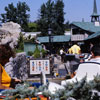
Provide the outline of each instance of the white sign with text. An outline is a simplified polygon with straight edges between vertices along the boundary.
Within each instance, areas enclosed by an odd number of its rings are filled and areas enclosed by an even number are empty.
[[[30,60],[30,73],[31,75],[34,74],[32,75],[39,74],[42,72],[44,72],[46,74],[50,74],[50,64],[49,60],[43,60],[45,59],[41,60]]]

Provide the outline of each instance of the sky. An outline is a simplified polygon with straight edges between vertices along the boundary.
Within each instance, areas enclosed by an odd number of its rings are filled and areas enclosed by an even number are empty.
[[[90,17],[93,11],[93,4],[94,0],[63,0],[64,4],[64,10],[65,14],[64,16],[65,22],[70,21],[68,22],[78,21],[82,21],[83,17],[84,19],[84,21],[87,22],[87,21],[89,22],[91,18]],[[26,3],[30,8],[30,13],[29,11],[30,16],[30,20],[33,21],[37,20],[39,14],[39,10],[42,4],[47,2],[47,0],[0,0],[1,4],[0,2],[0,14],[5,12],[4,10],[5,6],[8,6],[8,4],[13,3],[16,7],[16,3],[17,5],[18,1],[25,2],[26,2]],[[100,0],[96,0],[97,6],[97,10],[99,15],[100,13],[100,5],[99,7],[100,3]]]

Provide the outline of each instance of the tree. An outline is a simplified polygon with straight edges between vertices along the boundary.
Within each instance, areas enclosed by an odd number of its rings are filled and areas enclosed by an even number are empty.
[[[38,26],[38,24],[34,22],[30,22],[32,23],[28,23],[28,28],[29,28],[28,32],[35,32],[39,31]]]
[[[21,99],[19,98],[24,99],[25,99],[25,97],[29,98],[30,99],[32,97],[36,97],[39,92],[41,92],[44,97],[47,97],[51,99],[49,100],[100,100],[100,75],[98,75],[94,77],[94,79],[88,82],[86,81],[86,77],[85,77],[80,81],[79,82],[76,78],[76,82],[71,83],[67,83],[66,81],[65,89],[59,89],[55,91],[57,92],[53,93],[52,94],[49,90],[48,92],[48,84],[49,86],[48,82],[46,85],[43,85],[38,88],[30,89],[29,91],[30,82],[28,83],[29,82],[25,83],[25,81],[23,84],[19,84],[14,88],[16,89],[9,89],[5,91],[4,91],[1,93],[7,97],[4,99],[9,100],[15,100],[16,98]],[[38,98],[36,99],[38,100]]]
[[[65,26],[65,30],[68,31],[70,30],[70,24],[68,20],[64,25]]]
[[[54,29],[53,29],[55,34],[58,35],[63,35],[64,33],[64,10],[63,12],[64,8],[64,4],[62,0],[57,0],[54,7],[55,11],[54,13],[55,15],[54,14],[55,18],[55,23],[52,25],[54,25]]]
[[[6,13],[2,14],[1,15],[2,19],[1,17],[1,20],[3,23],[11,21],[16,22],[17,21],[16,18],[17,20],[17,15],[15,14],[17,14],[16,11],[17,13],[17,9],[14,7],[13,3],[9,4],[8,3],[8,8],[6,5],[5,9]]]
[[[38,25],[42,28],[40,30],[43,36],[44,35],[48,35],[48,29],[51,28],[52,30],[52,34],[57,35],[65,33],[64,32],[64,24],[63,26],[64,20],[64,11],[63,13],[64,4],[62,0],[58,0],[55,2],[51,0],[48,0],[47,3],[42,5],[40,11],[40,17],[38,21]]]
[[[24,31],[27,31],[28,29],[28,24],[30,15],[26,13],[30,11],[30,9],[26,3],[24,2],[18,2],[16,7],[14,7],[13,3],[9,4],[7,4],[9,5],[5,7],[5,9],[6,13],[1,14],[1,20],[3,23],[6,22],[12,21],[16,23],[20,24]]]
[[[53,11],[52,13],[54,5],[54,4],[55,3],[50,0],[48,0],[48,2],[47,3],[42,5],[40,11],[40,19],[38,20],[38,24],[41,29],[40,30],[43,36],[46,35],[48,35],[48,28],[51,26],[49,25],[53,26],[51,25],[52,23],[52,18],[53,16],[52,15]]]
[[[21,32],[20,35],[18,39],[18,44],[17,49],[22,50],[24,49],[24,38]]]

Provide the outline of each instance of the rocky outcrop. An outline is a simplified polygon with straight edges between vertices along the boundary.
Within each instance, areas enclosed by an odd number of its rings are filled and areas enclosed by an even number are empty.
[[[7,42],[11,42],[10,45],[13,49],[16,44],[17,46],[17,42],[19,35],[19,34],[21,31],[21,26],[19,24],[12,22],[8,22],[3,24],[2,25],[0,28],[0,44],[6,44]]]
[[[5,65],[5,69],[8,74],[12,77],[15,77],[22,80],[26,80],[28,77],[28,68],[27,63],[26,54],[24,53],[19,53],[21,54],[17,54],[15,58],[10,58],[9,62]]]

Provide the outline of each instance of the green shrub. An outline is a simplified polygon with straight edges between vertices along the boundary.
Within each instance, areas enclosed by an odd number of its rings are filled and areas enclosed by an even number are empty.
[[[24,38],[21,32],[20,35],[18,39],[18,45],[17,49],[22,50],[24,50]]]
[[[37,45],[33,54],[33,57],[36,58],[40,58],[40,51],[38,47]]]
[[[33,55],[33,52],[32,51],[28,51],[28,55],[31,56]]]
[[[47,52],[47,51],[42,48],[41,51],[43,59],[44,58]]]
[[[13,89],[9,89],[5,91],[3,91],[3,93],[7,98],[4,100],[15,100],[16,97],[22,98],[29,97],[27,98],[38,96],[36,95],[40,92],[42,92],[43,95],[47,97],[50,97],[50,100],[100,100],[100,75],[96,75],[98,76],[94,77],[94,79],[88,82],[86,81],[86,77],[84,77],[81,81],[77,81],[72,83],[68,83],[65,85],[65,89],[61,90],[57,90],[54,94],[51,94],[49,90],[48,92],[48,85],[50,84],[39,86],[41,87],[37,88],[36,87],[32,89],[29,89],[29,85],[30,87],[29,83],[25,84],[27,83],[23,83],[23,85],[18,84],[15,88],[16,89],[11,90]],[[92,96],[93,91],[94,90],[97,92],[93,95]],[[11,99],[12,98],[14,99]]]

